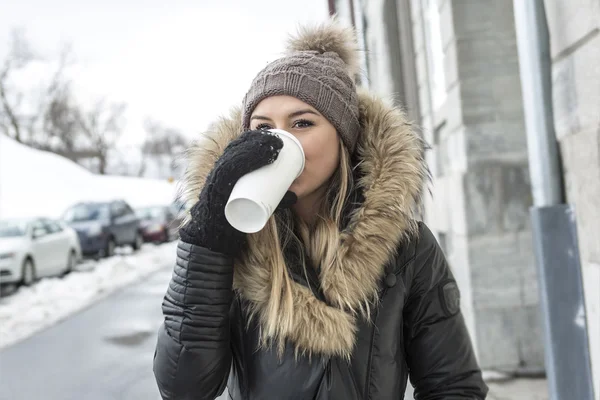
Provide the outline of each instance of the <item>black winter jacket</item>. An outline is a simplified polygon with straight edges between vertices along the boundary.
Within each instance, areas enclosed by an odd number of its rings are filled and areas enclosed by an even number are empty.
[[[294,302],[293,328],[280,334],[285,344],[282,357],[278,356],[276,346],[260,346],[270,290],[270,276],[259,256],[245,261],[232,259],[204,248],[180,242],[177,253],[177,264],[163,304],[165,321],[159,332],[154,364],[154,372],[163,399],[195,400],[214,399],[227,389],[231,399],[316,399],[321,400],[402,399],[409,379],[415,388],[415,398],[419,400],[485,399],[487,392],[460,309],[459,291],[446,260],[433,235],[423,223],[417,223],[412,216],[420,197],[426,172],[421,141],[406,122],[402,113],[364,92],[360,97],[361,120],[363,128],[356,153],[360,177],[355,182],[362,195],[342,233],[335,263],[321,269],[308,268],[305,274],[289,264]],[[188,177],[189,201],[196,198],[210,169],[228,142],[242,131],[238,112],[213,127],[208,140],[197,145],[191,154]]]

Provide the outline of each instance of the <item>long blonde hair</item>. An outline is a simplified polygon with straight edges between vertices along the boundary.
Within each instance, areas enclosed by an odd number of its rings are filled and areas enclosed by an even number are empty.
[[[330,180],[324,200],[319,209],[314,224],[310,226],[305,222],[293,216],[292,211],[278,212],[272,216],[263,230],[249,236],[249,249],[240,261],[246,264],[264,260],[266,264],[259,267],[269,274],[270,290],[268,299],[263,299],[269,306],[261,312],[261,344],[266,345],[274,340],[280,352],[283,351],[285,339],[292,330],[294,310],[292,291],[292,279],[289,275],[283,250],[291,243],[299,246],[301,267],[306,271],[307,264],[303,253],[307,254],[312,268],[324,268],[334,263],[339,242],[340,230],[343,222],[345,205],[352,190],[353,178],[349,152],[340,140],[340,158],[338,167]]]

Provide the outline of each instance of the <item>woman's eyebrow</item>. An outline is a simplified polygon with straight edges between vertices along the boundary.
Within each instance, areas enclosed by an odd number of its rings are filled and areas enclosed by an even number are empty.
[[[291,113],[288,115],[288,119],[289,119],[305,114],[313,114],[317,116],[320,116],[320,114],[313,110],[309,109],[303,109]]]
[[[321,115],[317,112],[313,110],[309,109],[301,109],[303,110],[298,110],[293,112],[288,115],[288,119],[291,119],[298,116],[305,114],[312,114],[317,116]],[[264,120],[271,121],[271,118],[265,116],[257,115],[253,115],[250,120]]]
[[[255,115],[251,117],[251,120],[256,120],[254,119],[262,120],[266,120],[270,121],[271,119],[267,117],[258,115]]]

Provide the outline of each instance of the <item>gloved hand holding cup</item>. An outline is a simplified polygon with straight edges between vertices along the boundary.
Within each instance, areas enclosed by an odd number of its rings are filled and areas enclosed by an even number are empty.
[[[299,141],[291,134],[281,129],[269,129],[264,133],[275,135],[283,141],[283,145],[276,160],[272,163],[251,172],[241,177],[235,185],[225,207],[225,215],[230,225],[243,233],[254,233],[260,231],[264,227],[292,184],[303,172],[305,163],[305,157],[303,149]]]

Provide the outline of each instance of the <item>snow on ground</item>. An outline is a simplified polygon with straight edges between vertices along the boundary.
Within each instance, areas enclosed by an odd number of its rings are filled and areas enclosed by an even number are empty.
[[[81,201],[97,201],[117,199],[124,199],[133,207],[140,207],[149,205],[168,204],[173,201],[176,191],[176,184],[162,180],[127,177],[95,175],[72,161],[58,155],[33,149],[18,143],[0,133],[0,218],[45,216],[46,217],[59,217],[69,206]]]
[[[22,287],[13,295],[0,299],[0,348],[11,345],[55,324],[72,314],[90,305],[118,289],[130,284],[138,282],[144,277],[161,268],[174,263],[176,254],[176,242],[156,246],[149,244],[136,253],[122,254],[96,262],[92,261],[85,262],[75,271],[61,278],[52,278],[44,279],[29,287]]]

